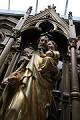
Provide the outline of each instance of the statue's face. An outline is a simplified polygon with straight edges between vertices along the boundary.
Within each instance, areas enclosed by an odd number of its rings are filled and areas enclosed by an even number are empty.
[[[46,44],[48,45],[48,50],[55,50],[55,46],[52,41],[50,41]]]
[[[47,36],[42,36],[40,39],[38,46],[39,48],[46,49],[48,48],[48,45],[47,44],[49,40]]]

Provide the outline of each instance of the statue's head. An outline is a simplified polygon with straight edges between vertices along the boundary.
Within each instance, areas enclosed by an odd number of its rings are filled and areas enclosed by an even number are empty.
[[[38,43],[38,48],[43,50],[45,53],[47,49],[48,51],[48,45],[47,45],[49,41],[49,40],[48,36],[44,35],[40,37]]]
[[[49,40],[51,41],[48,41],[47,46],[48,46],[48,50],[57,50],[57,44],[53,41]]]

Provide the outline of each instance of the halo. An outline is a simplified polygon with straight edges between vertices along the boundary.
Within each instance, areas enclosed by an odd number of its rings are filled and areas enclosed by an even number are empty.
[[[30,26],[30,27],[21,32],[21,45],[23,48],[27,47],[27,45],[31,44],[29,43],[35,44],[36,44],[36,43],[40,36],[41,32],[42,31],[38,28],[33,26]]]

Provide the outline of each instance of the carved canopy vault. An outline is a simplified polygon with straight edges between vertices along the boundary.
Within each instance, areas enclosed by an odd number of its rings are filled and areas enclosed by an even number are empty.
[[[49,33],[53,36],[55,42],[57,43],[60,53],[65,54],[61,52],[63,51],[67,52],[67,41],[68,43],[67,39],[69,36],[69,28],[68,24],[64,21],[65,20],[59,17],[61,16],[57,13],[56,12],[55,7],[54,5],[51,9],[50,5],[47,10],[46,8],[45,10],[40,12],[40,13],[33,16],[29,16],[26,20],[21,30],[22,34],[25,34],[22,36],[26,36],[22,39],[26,39],[25,41],[26,43],[26,40],[31,39],[34,39],[33,32],[34,31],[33,27],[40,28],[41,32],[41,34],[48,32]],[[30,30],[33,29],[32,31]],[[31,37],[32,34],[32,38]],[[24,32],[25,31],[27,32]],[[37,34],[36,35],[37,37]]]
[[[67,38],[69,35],[69,31],[68,24],[61,18],[60,17],[58,13],[57,14],[53,5],[53,8],[49,8],[49,6],[47,10],[46,8],[45,10],[40,12],[40,13],[33,16],[31,16],[28,18],[27,19],[24,25],[23,26],[22,30],[26,29],[31,26],[34,26],[34,24],[37,28],[43,21],[44,23],[47,19],[49,23],[50,22],[52,24],[53,24],[55,30],[59,30],[63,31],[63,33]]]

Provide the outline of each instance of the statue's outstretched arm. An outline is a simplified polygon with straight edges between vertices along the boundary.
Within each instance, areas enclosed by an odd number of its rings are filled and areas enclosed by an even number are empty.
[[[2,85],[6,85],[7,84],[11,85],[20,84],[22,82],[21,79],[25,71],[26,67],[26,59],[17,70],[12,73],[6,78],[3,80]]]

